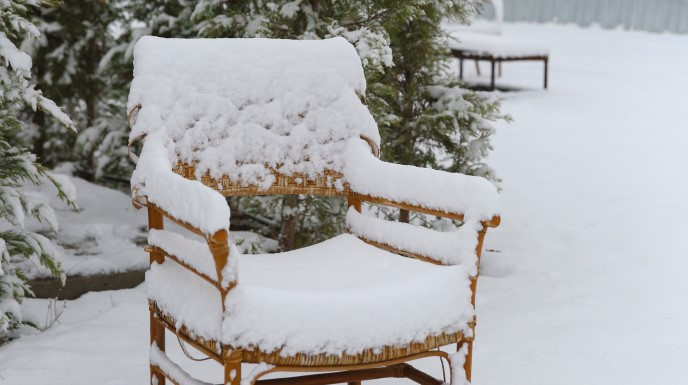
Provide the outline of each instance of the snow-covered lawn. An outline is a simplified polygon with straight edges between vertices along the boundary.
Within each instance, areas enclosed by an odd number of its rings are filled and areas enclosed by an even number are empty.
[[[502,94],[504,111],[515,117],[512,125],[500,124],[490,162],[502,179],[503,226],[488,234],[478,295],[478,324],[474,363],[474,384],[688,384],[688,300],[688,226],[682,217],[688,213],[688,111],[685,94],[688,87],[688,37],[558,26],[505,25],[505,35],[541,40],[550,46],[550,91],[541,90],[541,63],[506,63],[498,84],[523,87],[529,90]],[[68,303],[57,324],[45,332],[26,336],[0,348],[0,384],[130,384],[147,382],[148,318],[144,287],[114,292],[91,293]],[[219,382],[221,371],[217,364],[209,361],[191,364],[191,371],[203,379]],[[27,300],[25,308],[44,321],[48,300]],[[439,360],[420,362],[421,366],[441,378]],[[175,340],[167,338],[172,359],[182,361],[183,356]],[[475,80],[473,65],[466,65],[468,80]],[[399,380],[380,380],[388,384]]]

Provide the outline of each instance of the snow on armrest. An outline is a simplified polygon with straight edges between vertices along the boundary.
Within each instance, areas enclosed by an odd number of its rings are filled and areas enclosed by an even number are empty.
[[[221,230],[228,231],[230,212],[224,196],[197,181],[186,179],[172,171],[172,166],[167,145],[170,140],[167,136],[164,129],[150,133],[145,139],[142,151],[131,181],[134,198],[138,196],[145,196],[149,202],[157,206],[179,220],[187,223],[207,235],[211,235]],[[141,115],[136,123],[142,122]]]
[[[405,223],[393,222],[361,214],[352,207],[347,211],[347,225],[353,234],[363,239],[387,245],[399,250],[405,251],[427,257],[447,265],[463,265],[471,275],[475,275],[477,263],[476,248],[478,244],[478,233],[482,227],[481,223],[474,221],[465,222],[457,231],[442,232]]]
[[[365,142],[359,139],[351,139],[347,145],[344,175],[352,191],[361,194],[449,213],[462,214],[467,220],[488,221],[501,213],[498,194],[493,184],[484,178],[430,169],[384,162],[373,156]]]
[[[170,231],[164,230],[150,229],[148,237],[148,243],[153,246],[163,249],[166,253],[170,254],[212,280],[217,282],[217,272],[215,266],[214,259],[206,243],[189,239],[180,234]]]

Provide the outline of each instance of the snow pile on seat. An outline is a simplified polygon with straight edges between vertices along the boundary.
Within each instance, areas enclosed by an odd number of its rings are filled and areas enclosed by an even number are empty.
[[[537,41],[500,36],[495,36],[484,34],[458,31],[450,34],[449,44],[450,48],[460,50],[474,52],[478,54],[487,55],[497,58],[517,58],[533,56],[546,56],[550,53],[548,47]]]
[[[372,155],[365,142],[358,139],[352,139],[347,147],[346,157],[347,161],[344,171],[345,178],[354,192],[395,201],[419,205],[423,207],[445,212],[462,213],[466,219],[480,221],[489,220],[500,213],[500,206],[498,193],[494,185],[485,178],[405,165],[384,162]]]
[[[388,245],[398,249],[421,255],[449,265],[463,265],[471,275],[477,275],[477,262],[476,249],[478,241],[478,232],[483,227],[479,222],[473,221],[465,222],[458,230],[447,232],[442,232],[405,223],[393,222],[359,213],[352,206],[347,213],[347,225],[353,234],[368,240]]]
[[[177,258],[212,280],[217,281],[217,273],[213,257],[206,243],[201,242],[189,239],[180,234],[171,231],[152,229],[149,232],[148,243],[152,246],[158,247]]]
[[[134,77],[129,96],[128,107],[142,106],[130,135],[130,140],[162,130],[173,142],[169,147],[169,160],[174,163],[178,160],[196,165],[196,178],[208,172],[213,177],[229,176],[231,180],[266,189],[274,183],[270,167],[286,175],[298,173],[314,178],[327,169],[337,171],[343,168],[344,161],[342,157],[347,139],[364,135],[379,145],[380,139],[375,121],[360,99],[365,91],[365,79],[360,60],[353,46],[342,38],[311,41],[256,39],[170,39],[143,36],[137,44],[134,53]]]
[[[354,354],[370,348],[378,348],[386,345],[401,346],[442,333],[462,332],[469,337],[473,334],[469,324],[473,319],[474,310],[471,304],[470,278],[463,266],[439,266],[396,255],[367,244],[350,234],[344,234],[314,246],[279,254],[239,255],[240,281],[227,295],[225,315],[220,314],[220,294],[209,283],[171,261],[154,265],[147,276],[149,296],[180,323],[190,328],[199,336],[246,348],[257,347],[268,353],[280,349],[283,355],[302,353]]]

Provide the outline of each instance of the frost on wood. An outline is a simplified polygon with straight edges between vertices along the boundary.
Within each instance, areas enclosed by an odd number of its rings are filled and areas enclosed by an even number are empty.
[[[159,348],[155,342],[152,342],[150,349],[150,364],[156,366],[159,368],[179,385],[212,385],[210,384],[193,378],[178,365],[174,362],[162,351]]]
[[[135,51],[135,72],[128,103],[129,109],[139,104],[142,108],[130,135],[131,139],[163,129],[173,142],[168,155],[171,162],[181,161],[196,164],[197,178],[208,172],[214,177],[229,176],[231,180],[267,188],[274,182],[270,167],[288,176],[298,172],[315,178],[327,169],[341,172],[344,163],[343,154],[347,139],[364,135],[379,145],[380,138],[374,119],[359,98],[365,93],[365,77],[356,50],[343,37],[316,41],[301,41],[258,39],[227,39],[187,40],[144,37],[137,44]]]
[[[410,224],[390,221],[362,214],[351,207],[347,213],[347,225],[353,234],[371,241],[385,244],[395,248],[428,257],[444,264],[464,266],[471,275],[477,275],[477,262],[476,249],[478,241],[478,232],[482,227],[481,223],[473,221],[467,222],[462,226],[454,231],[442,232]]]
[[[222,315],[220,294],[212,285],[172,261],[153,265],[147,275],[149,298],[153,299],[181,325],[185,325],[201,337],[215,339],[237,347],[257,347],[268,353],[280,349],[283,355],[302,353],[354,354],[366,349],[389,345],[399,346],[444,332],[461,332],[468,336],[473,335],[469,324],[473,319],[469,274],[463,266],[438,266],[396,255],[369,245],[348,233],[316,245],[282,254],[239,255],[238,262],[240,277],[237,286],[230,291],[225,301],[226,313]],[[279,314],[279,322],[275,321],[275,314]]]

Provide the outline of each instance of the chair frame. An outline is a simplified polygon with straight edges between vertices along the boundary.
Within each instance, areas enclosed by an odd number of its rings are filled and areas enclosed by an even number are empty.
[[[354,355],[298,355],[283,357],[277,352],[266,353],[256,349],[237,349],[217,341],[206,340],[196,336],[184,327],[176,328],[175,320],[158,307],[154,301],[150,301],[150,343],[156,343],[161,352],[165,350],[165,329],[224,366],[224,380],[226,384],[238,385],[242,382],[241,363],[267,363],[272,365],[249,376],[250,385],[321,385],[346,382],[352,385],[359,385],[361,381],[387,377],[404,377],[422,385],[440,385],[444,382],[413,368],[406,362],[433,356],[449,361],[452,357],[438,347],[456,343],[457,351],[465,346],[467,352],[464,363],[467,380],[471,380],[473,338],[457,333],[432,336],[421,342],[413,342],[410,346],[400,347],[389,346],[375,351],[370,350]],[[337,190],[327,180],[342,178],[340,173],[327,172],[325,177],[314,180],[309,180],[300,175],[284,176],[274,172],[277,182],[267,191],[234,183],[225,177],[217,180],[205,174],[199,181],[227,196],[305,194],[347,197],[348,205],[360,212],[363,202],[379,204],[455,220],[463,220],[463,214],[431,209],[405,202],[399,202],[356,193],[347,186],[342,190]],[[220,291],[223,309],[226,296],[230,294],[236,282],[223,289],[221,283],[222,271],[230,255],[227,230],[221,230],[213,234],[206,234],[199,229],[176,218],[161,208],[140,198],[133,201],[136,208],[147,206],[149,229],[163,229],[165,218],[204,238],[214,259],[218,280],[214,280],[181,261],[178,257],[158,247],[147,246],[146,250],[150,253],[150,263],[161,263],[168,259],[174,261],[210,283]],[[432,258],[398,249],[392,246],[361,238],[365,242],[382,249],[430,263],[443,264]],[[174,378],[160,367],[150,363],[151,384],[163,385],[166,379],[175,385],[179,385]],[[491,220],[482,222],[482,228],[478,233],[476,252],[479,266],[486,228],[499,226],[500,216],[495,216]],[[260,380],[263,375],[278,372],[321,372],[325,373],[283,378]],[[186,178],[195,180],[193,165],[179,163],[172,171]],[[474,308],[478,274],[471,278],[472,303]],[[372,152],[377,155],[377,149],[371,145]],[[475,320],[469,325],[475,330]]]

